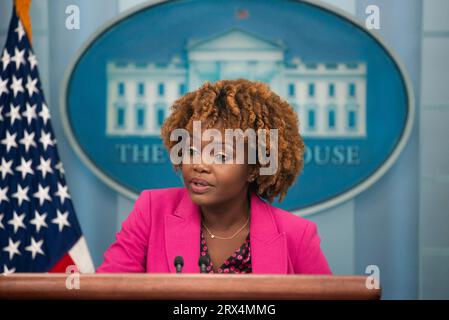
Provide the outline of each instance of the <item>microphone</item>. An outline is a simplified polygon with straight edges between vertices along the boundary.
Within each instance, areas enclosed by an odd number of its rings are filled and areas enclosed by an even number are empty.
[[[198,264],[199,262],[200,269],[200,273],[207,273],[206,267],[209,263],[208,257],[207,259],[205,256],[200,256],[199,260]]]
[[[177,273],[181,273],[182,272],[182,268],[184,265],[184,261],[182,256],[176,256],[174,260],[174,263],[176,270]]]

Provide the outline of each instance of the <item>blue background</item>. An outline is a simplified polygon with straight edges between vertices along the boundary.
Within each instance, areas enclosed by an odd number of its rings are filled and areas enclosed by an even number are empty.
[[[312,5],[295,1],[261,0],[244,1],[245,7],[254,18],[239,20],[233,18],[235,8],[242,5],[242,1],[235,0],[226,1],[217,6],[216,1],[198,0],[188,2],[178,1],[163,3],[138,12],[117,23],[97,38],[81,56],[68,85],[67,111],[75,137],[90,159],[109,176],[137,194],[144,189],[181,186],[179,179],[175,174],[165,152],[165,164],[124,164],[110,160],[116,158],[115,145],[119,143],[162,143],[160,139],[151,137],[137,138],[117,138],[105,136],[106,94],[106,62],[113,60],[159,62],[169,62],[173,56],[184,53],[184,62],[186,58],[185,47],[187,40],[192,38],[203,39],[222,33],[234,27],[238,27],[267,39],[282,39],[288,49],[286,60],[298,55],[304,62],[364,61],[367,66],[367,139],[306,139],[306,145],[358,145],[361,164],[344,166],[307,164],[297,183],[290,188],[284,201],[273,205],[289,210],[307,207],[340,195],[361,183],[376,171],[393,151],[403,132],[407,115],[407,97],[402,79],[397,67],[385,49],[369,34],[343,18]]]
[[[380,9],[380,30],[376,31],[401,59],[410,75],[417,105],[415,121],[409,142],[396,162],[381,179],[364,192],[340,205],[306,217],[317,223],[322,240],[322,247],[334,272],[338,274],[364,274],[367,265],[374,264],[380,267],[384,299],[449,298],[449,214],[449,139],[449,91],[446,86],[449,81],[449,23],[447,17],[449,2],[445,0],[325,0],[350,13],[363,23],[366,17],[365,8],[375,3]],[[105,22],[141,1],[137,0],[33,0],[31,14],[33,25],[33,43],[39,62],[39,68],[57,139],[59,152],[65,168],[67,181],[77,213],[94,261],[97,266],[101,263],[103,253],[113,240],[116,232],[132,207],[133,202],[119,195],[96,177],[77,156],[68,142],[63,130],[60,116],[59,101],[62,80],[69,63],[84,42]],[[79,7],[81,15],[81,27],[78,31],[65,29],[66,7],[73,4]],[[11,10],[11,1],[0,1],[0,40],[4,43]]]

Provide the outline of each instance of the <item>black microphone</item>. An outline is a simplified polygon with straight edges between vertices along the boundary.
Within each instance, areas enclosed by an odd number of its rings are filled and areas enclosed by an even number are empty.
[[[199,262],[200,269],[200,273],[207,273],[207,272],[206,268],[209,263],[208,257],[207,259],[205,256],[200,256],[199,260],[198,264]]]
[[[182,268],[184,265],[184,261],[182,256],[176,256],[174,260],[174,263],[176,270],[177,273],[181,273],[182,272]]]

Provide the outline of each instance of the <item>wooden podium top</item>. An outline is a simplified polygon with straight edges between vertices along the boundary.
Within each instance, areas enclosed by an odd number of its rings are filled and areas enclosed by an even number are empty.
[[[381,289],[367,289],[366,284],[367,276],[278,275],[244,274],[138,274],[134,273],[126,274],[61,274],[39,273],[16,273],[0,276],[0,299],[104,299],[185,300],[236,300],[245,299],[249,300],[260,299],[274,300],[295,299],[381,299]]]

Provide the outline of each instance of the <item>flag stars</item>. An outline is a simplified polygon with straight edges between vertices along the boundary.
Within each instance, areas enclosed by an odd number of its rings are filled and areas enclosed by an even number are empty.
[[[33,53],[33,52],[30,51],[29,53],[28,60],[30,64],[30,66],[31,72],[38,64],[36,57]]]
[[[50,187],[48,186],[44,188],[40,183],[38,186],[38,190],[39,189],[36,193],[33,194],[34,197],[39,199],[39,204],[41,207],[45,200],[51,201],[51,197],[49,195],[49,191]]]
[[[43,148],[45,152],[49,145],[54,145],[54,143],[52,139],[51,138],[51,132],[46,133],[44,130],[41,130],[41,136],[39,140],[43,147]]]
[[[57,217],[53,219],[52,218],[52,223],[57,224],[58,226],[59,232],[61,232],[63,230],[64,226],[70,227],[70,223],[68,221],[68,216],[69,212],[61,213],[58,209],[57,211]]]
[[[27,194],[29,189],[29,187],[22,188],[20,184],[18,184],[16,193],[15,193],[11,196],[18,199],[17,200],[19,204],[19,206],[21,205],[23,201],[30,201],[30,200]]]
[[[26,117],[28,125],[30,125],[33,119],[37,119],[36,110],[36,104],[35,104],[31,106],[27,101],[26,106],[26,112],[25,110],[22,114],[22,116]]]
[[[27,78],[27,84],[25,85],[27,89],[29,97],[31,98],[32,97],[34,93],[38,93],[39,92],[36,86],[37,84],[38,79],[37,78],[33,79],[28,75]]]
[[[31,221],[30,219],[30,224],[36,225],[35,226],[37,234],[38,233],[39,233],[41,228],[44,227],[48,228],[48,226],[45,220],[47,216],[47,213],[43,213],[41,216],[38,211],[35,211],[35,216]]]
[[[22,177],[22,180],[25,179],[26,175],[29,174],[33,175],[34,173],[33,169],[31,168],[32,164],[32,159],[29,159],[27,162],[24,157],[21,157],[21,163],[20,165],[16,167],[16,171],[22,172],[21,173]]]
[[[38,147],[37,146],[34,139],[35,134],[34,132],[28,133],[25,129],[24,132],[24,136],[19,142],[24,145],[26,153],[27,152],[31,146],[36,147]]]
[[[25,217],[25,213],[19,216],[16,212],[13,213],[13,217],[12,219],[8,221],[8,224],[12,225],[14,229],[14,233],[17,233],[18,229],[21,228],[26,229],[25,225],[24,225],[23,221]]]
[[[15,53],[13,57],[12,56],[11,61],[15,62],[16,66],[16,70],[19,70],[21,64],[25,65],[25,60],[24,56],[25,52],[25,49],[19,51],[17,47],[15,49]]]
[[[9,91],[7,85],[9,81],[8,78],[4,79],[1,76],[0,79],[0,96],[1,98],[3,94],[7,95]]]
[[[64,169],[61,161],[59,161],[58,164],[57,163],[55,167],[59,172],[60,176],[64,175],[65,174],[65,170]]]
[[[25,35],[25,31],[22,24],[20,20],[19,20],[17,28],[13,30],[18,34],[18,38],[19,42],[21,41],[23,36]]]
[[[40,159],[40,163],[37,167],[37,170],[41,171],[41,173],[44,179],[45,179],[47,173],[53,173],[53,169],[51,167],[51,158],[48,158],[46,161],[41,155]]]
[[[37,254],[45,255],[41,248],[44,240],[42,239],[38,242],[37,243],[33,237],[31,237],[31,244],[24,249],[32,253],[32,259],[34,260]]]
[[[58,181],[58,191],[54,194],[60,198],[61,205],[62,204],[64,204],[65,199],[67,199],[71,198],[68,192],[68,188],[69,187],[61,185]]]
[[[3,201],[8,202],[9,198],[8,198],[7,194],[9,187],[7,186],[3,188],[0,187],[0,205]]]
[[[5,158],[3,158],[1,159],[0,170],[2,179],[6,179],[5,178],[7,174],[13,175],[14,174],[11,168],[12,164],[13,164],[13,160],[6,161]]]
[[[39,113],[39,115],[43,120],[44,124],[46,125],[48,120],[50,119],[50,115],[49,110],[46,104],[44,103],[42,103],[42,109]]]
[[[14,93],[14,99],[18,93],[19,92],[24,92],[24,89],[22,83],[23,79],[17,79],[15,75],[13,75],[12,82],[12,83],[10,86]]]
[[[7,50],[5,49],[4,48],[3,54],[1,59],[3,68],[3,71],[5,71],[9,64],[11,60],[11,58]]]
[[[17,147],[16,137],[17,133],[11,134],[8,130],[6,133],[6,137],[0,142],[5,145],[8,153],[12,147],[18,148]]]
[[[11,118],[10,120],[11,124],[12,126],[16,120],[21,120],[20,109],[20,105],[14,106],[12,103],[10,106],[10,112],[9,112],[5,115]]]
[[[4,214],[2,214],[4,213],[0,214],[0,229],[5,229],[3,222]]]
[[[11,238],[8,239],[9,243],[8,246],[3,248],[3,251],[5,251],[9,253],[9,260],[12,260],[15,254],[20,255],[21,255],[20,250],[19,252],[18,248],[21,242],[18,240],[15,242],[13,242]]]
[[[4,270],[2,275],[6,275],[14,273],[17,270],[14,268],[8,269],[7,265],[4,265]]]

